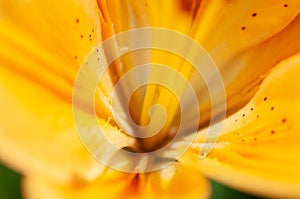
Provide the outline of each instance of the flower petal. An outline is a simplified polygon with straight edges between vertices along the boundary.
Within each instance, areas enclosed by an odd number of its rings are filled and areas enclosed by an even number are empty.
[[[206,180],[198,170],[186,167],[178,163],[173,165],[156,172],[150,173],[147,179],[146,191],[150,198],[209,198],[211,189],[210,190],[210,185],[208,180]]]
[[[199,11],[193,25],[191,36],[206,48],[216,63],[219,68],[226,86],[228,112],[231,114],[246,104],[254,94],[264,74],[282,60],[300,51],[300,47],[299,42],[290,42],[298,39],[291,40],[291,35],[298,35],[299,25],[299,19],[295,19],[300,12],[300,2],[296,0],[287,1],[283,0],[271,0],[263,1],[255,0],[250,2],[246,2],[242,0],[228,1],[223,0],[221,1],[208,1],[201,4],[205,7]],[[209,113],[209,104],[204,108]],[[286,49],[285,45],[289,46],[291,43],[291,48]]]
[[[62,1],[58,4],[51,1],[16,1],[8,0],[0,2],[0,42],[0,46],[1,106],[2,114],[0,115],[1,159],[21,172],[33,172],[42,173],[46,176],[61,180],[71,180],[81,178],[92,178],[100,172],[98,168],[103,168],[96,161],[92,159],[82,146],[75,132],[71,106],[72,92],[73,83],[79,64],[87,53],[100,41],[101,37],[99,36],[100,28],[96,3],[91,1]],[[88,34],[92,34],[90,40]],[[62,147],[66,145],[70,147]]]
[[[24,174],[32,173],[63,182],[68,181],[76,181],[84,179],[92,179],[99,175],[102,171],[104,167],[100,163],[93,159],[83,146],[75,129],[75,125],[73,119],[72,107],[69,103],[62,100],[39,85],[5,68],[0,68],[0,91],[1,95],[0,104],[0,108],[3,112],[0,115],[0,156],[3,161]],[[104,121],[100,121],[100,126],[111,136],[115,136],[120,133],[117,129],[112,127]],[[124,147],[133,142],[132,140],[120,135],[123,140],[114,140],[120,148]]]
[[[259,0],[254,0],[250,2],[246,2],[242,0],[228,1],[223,0],[221,1],[208,1],[205,5],[205,10],[199,10],[197,18],[195,19],[192,36],[210,52],[218,65],[223,65],[226,61],[238,53],[250,47],[252,47],[277,34],[285,27],[296,17],[300,10],[299,7],[300,3],[296,0],[291,0],[287,1],[283,0],[267,0],[263,2]]]
[[[0,116],[0,156],[3,161],[24,174],[41,174],[45,177],[60,181],[74,181],[85,179],[92,179],[103,171],[103,166],[92,157],[83,146],[75,129],[73,118],[72,106],[67,102],[63,101],[37,84],[8,71],[0,67],[0,77],[1,81],[0,88],[1,97],[0,102],[0,108],[3,112]],[[103,120],[99,120],[99,125],[106,134],[105,136],[114,141],[115,145],[120,148],[127,147],[133,147],[135,141],[108,124]]]
[[[36,0],[24,1],[20,1],[7,0],[0,3],[0,11],[1,15],[0,22],[0,39],[1,43],[0,50],[0,64],[7,67],[31,78],[51,89],[70,101],[71,99],[72,85],[79,66],[86,55],[101,40],[100,31],[100,23],[97,5],[94,1],[66,0],[56,3],[52,1],[40,1]]]
[[[244,105],[255,92],[258,86],[264,78],[264,74],[266,73],[273,67],[283,60],[291,56],[300,52],[300,13],[298,16],[286,27],[279,33],[271,38],[239,54],[233,58],[226,64],[225,68],[227,69],[229,75],[236,74],[235,80],[227,84],[227,93],[228,101],[227,106],[231,113],[236,110],[242,105]]]
[[[146,11],[148,12],[148,16],[151,24],[151,26],[164,28],[168,28],[174,30],[179,31],[183,33],[188,34],[191,28],[195,13],[198,9],[200,5],[200,0],[167,0],[163,1],[155,0],[145,0]],[[174,23],[174,19],[176,19],[176,23]]]
[[[67,186],[63,186],[47,181],[42,180],[41,178],[35,177],[26,177],[23,181],[23,194],[26,198],[35,199],[43,198],[46,199],[53,199],[51,198],[60,199],[83,199],[104,198],[108,198],[112,199],[116,198],[124,198],[124,194],[131,192],[130,185],[134,178],[134,174],[125,174],[114,171],[110,171],[110,173],[104,176],[91,182],[80,182]]]
[[[201,176],[201,174],[196,170],[184,167],[177,164],[176,166],[172,166],[153,173],[145,174],[126,174],[113,171],[111,172],[116,177],[110,178],[104,176],[92,182],[74,185],[67,187],[58,186],[41,180],[42,179],[29,177],[25,179],[23,184],[25,194],[28,198],[37,199],[42,197],[46,199],[48,198],[65,199],[87,198],[91,199],[96,198],[143,198],[147,199],[156,198],[209,198],[210,190],[209,182]]]
[[[0,87],[1,99],[0,107],[3,112],[0,115],[0,137],[1,159],[19,171],[26,173],[33,172],[41,173],[48,177],[55,178],[59,180],[70,180],[73,178],[81,178],[92,177],[97,173],[100,166],[95,160],[93,160],[81,144],[74,127],[74,123],[72,115],[72,109],[70,104],[58,98],[39,85],[9,71],[4,68],[0,68],[1,85]]]
[[[40,1],[36,0],[24,1],[19,0],[15,1],[10,0],[0,1],[0,11],[1,15],[0,22],[0,62],[1,66],[13,71],[17,74],[24,76],[33,81],[44,86],[44,88],[54,93],[59,97],[64,100],[71,103],[73,86],[76,74],[81,63],[89,52],[102,40],[101,35],[100,19],[98,7],[96,2],[92,0],[85,1],[75,0],[63,0],[58,4],[52,1]],[[97,107],[99,115],[106,119],[109,117],[109,112],[102,101],[97,99]],[[106,80],[105,84],[99,85],[103,93],[107,95],[111,82]]]
[[[223,131],[214,148],[205,159],[199,160],[199,150],[204,148],[210,144],[205,139],[205,131],[197,138],[191,149],[194,153],[190,153],[183,157],[182,162],[194,167],[198,168],[208,176],[223,183],[227,184],[236,188],[271,197],[280,197],[287,198],[300,196],[300,173],[299,169],[300,163],[300,158],[299,154],[300,148],[300,122],[299,117],[300,105],[300,88],[299,84],[300,68],[300,53],[277,65],[263,82],[254,98],[242,109],[227,119]]]
[[[152,26],[168,28],[182,32],[190,36],[206,48],[218,66],[225,82],[228,105],[228,112],[231,114],[245,105],[254,94],[265,73],[281,61],[286,58],[300,51],[300,45],[298,41],[299,20],[300,4],[298,0],[272,0],[262,1],[258,0],[247,2],[242,0],[228,1],[206,1],[188,0],[164,1],[164,3],[154,1],[146,1],[147,8],[145,11],[150,11],[149,19]],[[157,52],[153,49],[152,56],[152,61],[173,67],[189,79],[193,71],[191,66],[183,62],[179,57],[167,52]],[[201,97],[201,111],[203,123],[207,122],[204,117],[209,118],[211,105],[208,101],[210,100],[204,82],[197,83],[198,88],[197,92]],[[146,96],[153,96],[153,89],[146,93]],[[172,104],[172,101],[165,97],[166,103]],[[148,110],[146,105],[143,109]],[[296,38],[291,42],[292,37]]]

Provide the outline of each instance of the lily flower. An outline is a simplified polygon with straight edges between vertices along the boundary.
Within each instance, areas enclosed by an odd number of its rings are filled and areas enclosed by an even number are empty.
[[[212,179],[239,190],[265,197],[291,198],[300,198],[300,119],[298,115],[300,111],[300,0],[254,0],[250,1],[236,0],[108,0],[63,0],[59,2],[47,0],[1,0],[0,5],[0,111],[0,160],[23,175],[23,193],[25,198],[81,198],[209,198],[211,190],[208,178]],[[215,117],[210,111],[211,105],[204,96],[200,106],[201,119],[197,134],[187,151],[172,164],[156,171],[135,173],[128,173],[114,170],[101,164],[85,149],[76,131],[72,108],[72,95],[77,73],[91,51],[108,38],[124,31],[144,27],[158,27],[173,30],[189,36],[204,47],[217,65],[225,84],[227,109],[227,117],[213,149],[208,153],[202,154],[202,150],[211,146],[211,142],[206,138],[210,129],[224,121],[215,122],[210,128],[207,124],[210,117]],[[166,110],[172,117],[163,133],[148,139],[140,140],[127,135],[119,126],[106,101],[112,88],[125,72],[119,69],[123,63],[126,72],[131,69],[132,57],[126,55],[114,63],[111,70],[100,80],[98,94],[104,94],[103,98],[96,98],[95,105],[100,128],[119,149],[124,148],[135,152],[150,151],[163,144],[171,132],[172,122],[176,121],[176,105],[168,92],[160,88],[162,107],[172,107]],[[141,118],[142,126],[148,123],[147,111],[156,97],[150,85],[141,104],[130,103],[133,118]],[[186,78],[192,78],[188,66],[183,69],[175,68],[181,63],[179,58],[170,54],[153,50],[151,61],[172,66]],[[176,146],[183,145],[190,140],[190,133],[177,141]],[[137,52],[135,57],[144,56]]]

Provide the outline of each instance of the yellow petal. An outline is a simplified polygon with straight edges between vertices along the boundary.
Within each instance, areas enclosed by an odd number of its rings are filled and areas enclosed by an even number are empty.
[[[8,0],[0,2],[0,11],[1,15],[0,20],[0,62],[1,66],[20,74],[35,82],[44,86],[44,88],[54,93],[59,97],[68,102],[72,102],[72,95],[73,83],[78,69],[81,63],[90,50],[98,44],[101,40],[101,31],[98,6],[96,2],[92,1],[76,1],[66,0],[62,1],[58,4],[51,1],[16,1]],[[108,114],[103,103],[99,100],[97,103],[97,109],[104,109],[99,115],[104,117]],[[108,88],[109,82],[106,82],[106,88],[102,87],[103,93]]]
[[[282,60],[300,51],[300,45],[297,38],[299,26],[299,22],[300,2],[296,0],[286,1],[274,1],[276,0],[261,1],[257,0],[245,3],[243,0],[233,1],[227,1],[172,1],[172,5],[169,5],[167,1],[157,6],[155,1],[148,1],[147,4],[150,13],[149,18],[151,25],[180,31],[190,36],[204,46],[211,55],[218,66],[225,82],[228,104],[228,112],[231,114],[246,104],[253,95],[257,86],[262,80],[263,75]],[[176,56],[166,52],[160,52],[152,51],[152,61],[171,66],[189,79],[193,73],[192,67],[184,62]],[[211,104],[206,101],[210,100],[204,96],[208,96],[205,85],[202,82],[198,84],[199,93],[204,104],[201,103],[201,109],[202,119],[209,118]],[[156,87],[147,89],[143,110],[147,110],[152,105],[150,96],[154,95]],[[171,97],[165,95],[162,100],[157,100],[164,106],[174,107],[173,112],[176,110],[176,105]],[[148,123],[146,111],[142,111],[141,120],[142,125]],[[185,4],[190,6],[189,12],[183,9]],[[175,113],[167,111],[171,113],[169,118],[172,120]],[[291,37],[296,37],[293,43]],[[175,18],[177,23],[172,23]],[[184,29],[180,26],[184,23]],[[269,51],[273,51],[270,53],[265,53]]]
[[[250,2],[246,2],[242,0],[228,1],[223,0],[221,1],[208,1],[205,6],[204,10],[199,10],[193,26],[192,36],[208,50],[218,65],[222,65],[235,54],[254,46],[275,35],[281,31],[285,27],[296,17],[300,10],[299,8],[300,2],[296,0],[291,0],[287,1],[283,0],[265,0],[267,1],[254,0]]]
[[[209,1],[203,4],[203,10],[199,10],[190,35],[207,49],[219,68],[226,86],[228,112],[231,114],[246,104],[253,95],[262,79],[262,76],[271,68],[284,59],[300,51],[298,39],[291,39],[293,34],[298,35],[299,23],[299,19],[295,19],[300,11],[300,1],[294,0],[289,1],[281,0],[269,0],[265,1],[255,0],[250,2],[246,2],[242,0],[228,1]],[[204,113],[209,112],[209,104],[201,109],[205,109]]]
[[[155,0],[147,0],[138,8],[145,10],[146,16],[151,26],[155,27],[166,28],[188,34],[190,30],[194,16],[194,14],[200,5],[200,1],[189,1],[185,2],[180,0],[167,0],[163,1]],[[165,124],[162,130],[153,137],[141,140],[143,146],[145,150],[150,150],[162,144],[162,141],[168,137],[171,126],[176,125],[174,121],[175,120],[178,108],[178,103],[176,97],[169,92],[169,90],[162,86],[154,85],[156,86],[148,86],[146,89],[145,96],[140,108],[142,112],[136,116],[140,125],[145,126],[150,123],[148,111],[153,104],[159,104],[165,108],[168,116]],[[159,63],[170,67],[176,70],[188,79],[191,76],[192,66],[187,64],[183,65],[184,60],[178,56],[175,55],[170,52],[166,52],[159,49],[151,49],[150,55],[151,63]],[[177,84],[178,82],[174,76],[170,75],[171,76],[160,78],[168,78],[168,81],[175,85],[178,89],[178,97],[180,98],[186,84]],[[149,82],[160,76],[154,69],[150,68],[149,77]],[[171,44],[173,41],[168,34],[164,35],[162,34],[160,39],[167,44]],[[160,114],[158,109],[154,109],[153,114],[158,118],[162,117]],[[176,43],[182,45],[182,49],[188,48],[188,42]],[[176,19],[176,23],[174,23],[174,19]]]
[[[205,130],[196,140],[191,149],[194,153],[190,153],[183,157],[182,161],[194,167],[198,168],[208,176],[216,180],[234,187],[254,193],[274,197],[281,197],[286,198],[295,197],[299,198],[300,194],[300,158],[299,154],[300,150],[300,120],[299,116],[300,106],[300,88],[299,84],[300,68],[300,53],[277,65],[263,82],[254,98],[242,109],[227,119],[222,134],[214,148],[205,159],[199,160],[199,149],[203,149],[210,144],[204,142]]]
[[[67,102],[65,102],[39,85],[9,71],[4,68],[0,68],[1,85],[0,88],[1,97],[0,102],[0,108],[2,112],[0,115],[0,143],[1,159],[22,173],[28,173],[30,172],[39,173],[58,180],[72,180],[78,178],[89,178],[99,173],[98,169],[102,167],[94,160],[90,156],[81,144],[76,132],[72,115],[72,106]]]
[[[279,33],[271,38],[239,54],[229,61],[225,66],[228,70],[228,76],[236,74],[235,80],[227,85],[227,93],[228,101],[227,106],[231,113],[239,108],[246,103],[249,99],[255,92],[257,87],[263,79],[265,74],[273,67],[283,60],[295,54],[300,52],[300,35],[298,34],[300,30],[300,14],[286,27]]]
[[[39,85],[4,68],[0,68],[0,77],[1,81],[0,88],[1,97],[0,102],[0,108],[3,112],[0,115],[0,156],[3,161],[24,174],[31,174],[42,175],[46,178],[63,182],[68,181],[75,181],[94,178],[102,172],[103,166],[95,160],[91,156],[84,147],[80,140],[78,133],[76,132],[71,104],[62,100]],[[111,126],[106,122],[100,119],[99,124],[109,140],[113,140],[115,145],[120,148],[129,147],[134,144],[134,140],[120,133],[118,129]]]
[[[70,180],[84,178],[92,178],[99,173],[100,165],[90,157],[81,144],[74,128],[71,106],[72,89],[75,76],[80,63],[84,57],[101,39],[99,35],[100,29],[97,7],[94,1],[62,1],[58,4],[51,1],[14,1],[8,0],[0,2],[0,43],[0,66],[1,86],[0,90],[1,98],[1,120],[0,125],[1,147],[1,159],[21,172],[33,172],[42,173],[46,176],[61,180]]]
[[[176,0],[167,0],[163,1],[155,0],[147,0],[144,5],[148,14],[149,20],[152,26],[156,27],[167,28],[178,31],[188,34],[190,30],[194,17],[195,12],[196,12],[200,5],[200,2],[197,0],[188,1]]]
[[[75,183],[71,185],[67,186],[61,186],[41,179],[37,177],[26,177],[23,181],[23,193],[26,198],[34,199],[38,199],[42,198],[47,199],[88,199],[105,198],[114,199],[123,198],[132,191],[130,185],[134,180],[135,174],[122,174],[111,170],[109,174],[93,181],[93,182],[84,182]]]
[[[62,1],[58,4],[52,1],[17,1],[7,0],[0,3],[0,11],[1,15],[0,22],[0,62],[2,67],[5,66],[12,70],[15,70],[43,84],[48,88],[54,90],[69,101],[71,100],[72,85],[78,68],[87,53],[101,40],[100,31],[100,25],[97,4],[93,1],[76,1],[66,0]]]
[[[147,179],[146,192],[150,198],[209,198],[210,194],[210,186],[209,181],[206,180],[198,170],[194,169],[176,163],[173,165],[156,172],[150,173]]]
[[[87,199],[106,198],[115,199],[122,198],[142,198],[148,199],[157,198],[161,199],[174,198],[209,198],[210,194],[210,189],[209,182],[201,176],[201,174],[196,170],[184,167],[177,164],[176,166],[172,166],[153,173],[145,174],[124,174],[113,171],[108,175],[102,177],[92,182],[87,182],[80,184],[69,186],[59,186],[40,180],[42,179],[29,177],[25,179],[23,184],[25,194],[28,198],[35,199],[41,198],[72,199],[81,198],[79,199],[89,198]],[[116,175],[112,178],[107,176],[111,175]]]

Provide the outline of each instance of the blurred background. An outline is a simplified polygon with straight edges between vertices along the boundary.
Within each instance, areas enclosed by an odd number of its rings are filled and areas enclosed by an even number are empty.
[[[1,164],[0,165],[0,199],[22,199],[20,186],[21,180],[21,175],[13,171]],[[224,186],[215,182],[212,182],[213,191],[211,199],[260,199],[257,197],[251,196],[234,190]]]

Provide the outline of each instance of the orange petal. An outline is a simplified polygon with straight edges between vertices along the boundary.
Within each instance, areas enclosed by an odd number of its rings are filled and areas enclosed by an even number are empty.
[[[186,167],[177,163],[173,165],[156,172],[150,173],[147,179],[146,192],[150,198],[210,198],[210,191],[211,191],[209,182],[204,178],[198,170]]]
[[[98,168],[102,168],[96,161],[92,159],[82,146],[74,128],[71,106],[72,89],[75,76],[80,63],[84,57],[101,39],[99,35],[100,27],[96,3],[92,1],[62,1],[58,4],[51,1],[16,1],[8,0],[0,2],[0,10],[1,14],[0,21],[0,66],[1,86],[0,90],[1,98],[0,106],[2,111],[0,115],[1,159],[21,172],[36,172],[60,180],[70,180],[84,178],[92,178],[100,172]]]
[[[300,2],[297,0],[269,0],[265,1],[255,0],[250,2],[246,2],[242,0],[228,1],[213,1],[181,0],[158,2],[154,0],[150,0],[145,3],[147,8],[145,11],[150,13],[148,17],[152,26],[168,28],[182,32],[192,37],[206,48],[218,66],[225,82],[228,104],[228,112],[232,113],[240,108],[247,103],[254,93],[258,84],[262,81],[262,76],[269,70],[284,59],[300,51],[300,46],[298,36],[299,22]],[[189,78],[191,71],[191,67],[184,63],[176,56],[166,52],[156,52],[155,49],[152,53],[152,61],[168,65],[177,69],[184,68],[185,71],[179,71]],[[202,115],[209,116],[210,103],[201,104],[201,111]],[[199,91],[202,95],[202,101],[207,102],[203,93],[207,93],[204,83],[198,83]]]
[[[267,1],[254,0],[250,2],[246,2],[242,0],[228,1],[207,1],[203,10],[199,10],[197,14],[192,32],[192,36],[208,50],[219,66],[223,65],[229,59],[238,53],[251,47],[255,46],[278,33],[290,23],[297,15],[300,11],[300,2],[296,0],[265,0]]]
[[[231,112],[239,108],[247,102],[257,89],[256,89],[265,76],[261,76],[266,73],[273,67],[283,60],[295,54],[300,52],[300,13],[298,16],[285,28],[281,32],[269,39],[239,54],[232,59],[227,63],[225,67],[228,71],[229,76],[233,74],[236,74],[235,80],[227,85],[227,94],[229,99],[227,105]]]
[[[87,182],[71,186],[58,186],[42,180],[38,178],[30,178],[32,177],[25,178],[24,185],[24,193],[28,198],[37,199],[42,197],[46,199],[48,198],[65,199],[87,198],[91,199],[96,198],[143,198],[147,199],[156,198],[160,198],[164,199],[169,198],[209,198],[210,194],[210,189],[209,182],[201,176],[201,174],[196,170],[181,166],[177,164],[176,166],[172,166],[156,172],[147,174],[124,174],[113,171],[115,177],[112,179],[104,176],[92,182]]]
[[[218,66],[223,77],[226,87],[228,106],[228,110],[231,114],[246,104],[253,95],[257,86],[262,80],[261,76],[265,74],[268,70],[284,59],[300,51],[300,45],[297,38],[291,39],[298,34],[299,26],[299,17],[295,19],[300,12],[300,1],[296,0],[269,0],[265,1],[255,0],[250,2],[246,2],[242,0],[228,1],[208,1],[202,4],[204,8],[199,10],[190,35],[206,48]],[[206,110],[209,110],[209,105],[207,105]]]
[[[26,77],[21,77],[4,68],[0,68],[0,76],[1,82],[0,91],[1,95],[0,104],[0,108],[2,112],[0,115],[0,152],[0,156],[3,161],[19,171],[26,173],[32,172],[41,174],[59,180],[72,180],[78,178],[91,178],[99,173],[100,165],[89,155],[80,142],[75,129],[74,124],[71,105],[50,93],[40,85],[27,80]]]
[[[41,175],[47,178],[63,182],[68,181],[75,181],[94,178],[102,172],[103,166],[92,157],[83,146],[76,131],[72,111],[72,107],[69,103],[62,100],[46,90],[42,86],[28,80],[24,77],[19,76],[4,68],[0,68],[0,77],[1,81],[0,90],[1,95],[0,104],[0,108],[3,112],[0,115],[0,156],[3,161],[24,174],[32,174]],[[110,126],[107,122],[100,120],[99,124],[108,137],[120,148],[125,147],[132,147],[135,141],[120,133],[118,129]]]
[[[151,26],[164,28],[168,28],[174,30],[179,31],[183,33],[188,34],[191,28],[192,23],[195,16],[194,15],[200,6],[200,1],[196,0],[167,0],[163,1],[155,0],[146,0],[145,5],[146,9]]]
[[[190,153],[182,159],[183,163],[187,163],[191,166],[198,168],[208,176],[214,179],[239,189],[266,196],[287,198],[296,197],[300,197],[300,173],[299,169],[300,163],[300,158],[299,154],[300,150],[300,120],[299,116],[300,106],[300,88],[299,84],[300,68],[300,53],[277,65],[263,82],[254,98],[241,110],[225,120],[225,125],[222,133],[214,149],[208,155],[206,159],[199,160],[199,150],[204,148],[210,144],[205,142],[205,131],[196,140],[191,149],[195,153]]]
[[[0,61],[1,65],[27,76],[53,90],[70,102],[71,98],[72,86],[78,68],[87,53],[101,40],[100,31],[100,25],[97,4],[93,1],[76,1],[66,0],[62,1],[58,4],[52,1],[40,1],[36,0],[30,1],[17,1],[7,0],[0,3],[0,11],[1,15],[0,22]]]
[[[105,198],[113,199],[124,198],[125,194],[130,192],[130,185],[134,178],[134,174],[124,174],[114,171],[110,171],[110,173],[95,180],[91,182],[87,182],[83,181],[67,186],[63,186],[52,183],[41,179],[37,177],[26,177],[23,181],[23,194],[26,198],[35,199],[43,198],[46,199],[69,199],[82,199]]]

